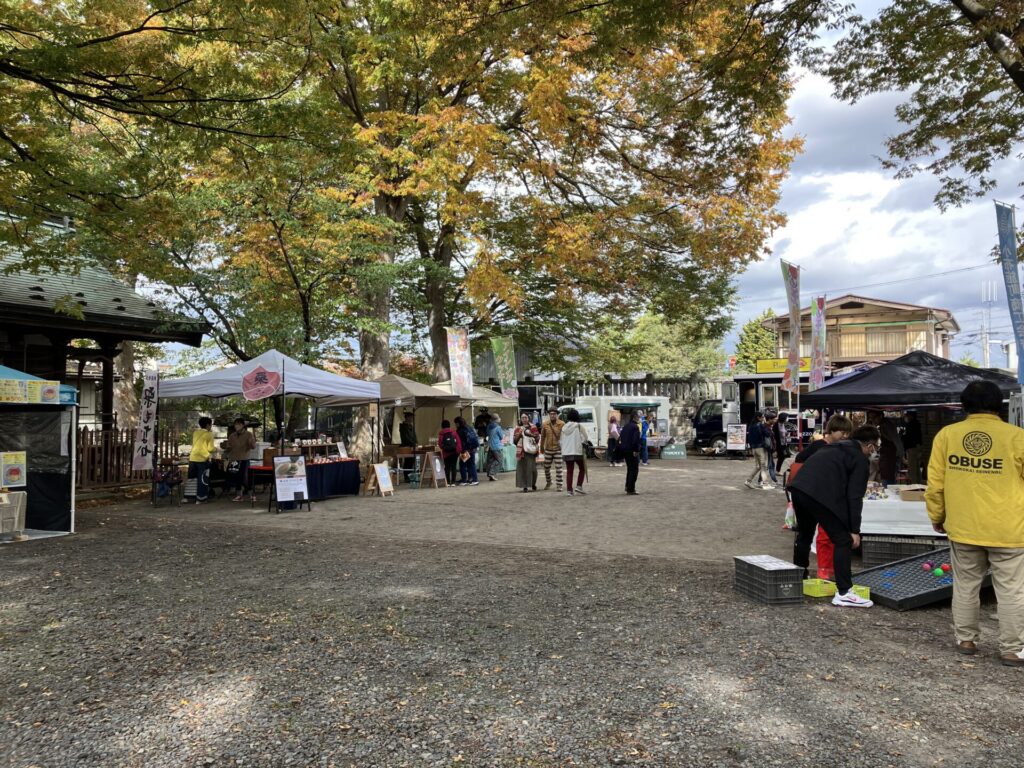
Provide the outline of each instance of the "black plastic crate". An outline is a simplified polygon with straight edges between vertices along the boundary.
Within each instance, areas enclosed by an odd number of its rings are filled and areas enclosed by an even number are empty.
[[[939,567],[950,562],[950,552],[948,546],[922,554],[862,571],[854,576],[855,583],[869,587],[871,591],[871,599],[881,605],[901,611],[923,606],[948,599],[952,596],[953,575],[951,571],[939,577],[922,568],[925,561]],[[986,575],[983,586],[990,585],[990,576]]]
[[[803,569],[791,563],[767,555],[735,556],[735,575],[734,586],[737,591],[757,601],[771,605],[799,604],[803,602]]]
[[[910,557],[930,552],[943,547],[948,547],[948,540],[944,537],[875,535],[865,534],[862,538],[861,553],[863,569],[890,563]]]

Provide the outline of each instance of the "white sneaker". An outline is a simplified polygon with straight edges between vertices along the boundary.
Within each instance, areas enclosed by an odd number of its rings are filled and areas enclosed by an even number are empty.
[[[844,595],[837,594],[833,597],[832,604],[836,606],[844,607],[869,608],[873,606],[873,601],[861,597],[851,590]]]
[[[755,489],[755,487],[753,483],[749,480],[748,480],[744,483],[747,488],[751,489]]]

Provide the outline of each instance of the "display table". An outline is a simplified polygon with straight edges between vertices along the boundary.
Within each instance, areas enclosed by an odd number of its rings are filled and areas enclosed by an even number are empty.
[[[360,491],[360,481],[359,462],[356,458],[326,463],[306,464],[307,487],[311,501],[320,501],[328,498],[345,495],[358,495]],[[254,465],[249,467],[254,481],[273,483],[273,467],[269,465]],[[280,509],[292,509],[292,502],[280,502]]]
[[[864,501],[861,528],[861,533],[869,535],[877,534],[911,536],[943,536],[934,531],[926,511],[926,506],[924,502],[901,501],[897,492],[886,499]]]

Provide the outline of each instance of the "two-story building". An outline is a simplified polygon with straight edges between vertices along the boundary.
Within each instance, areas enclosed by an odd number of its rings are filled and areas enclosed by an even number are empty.
[[[951,337],[961,330],[950,310],[852,295],[827,300],[825,314],[827,359],[832,370],[873,362],[888,362],[912,351],[921,350],[948,359]],[[777,334],[779,358],[788,356],[790,336],[790,318],[786,313],[765,320],[763,324]],[[809,307],[801,311],[801,356],[811,356],[811,316]]]

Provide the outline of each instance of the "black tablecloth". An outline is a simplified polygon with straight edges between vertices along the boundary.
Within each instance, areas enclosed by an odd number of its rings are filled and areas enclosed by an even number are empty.
[[[359,461],[341,461],[321,464],[307,464],[307,484],[311,500],[317,501],[336,496],[347,495],[358,495],[360,491]]]

